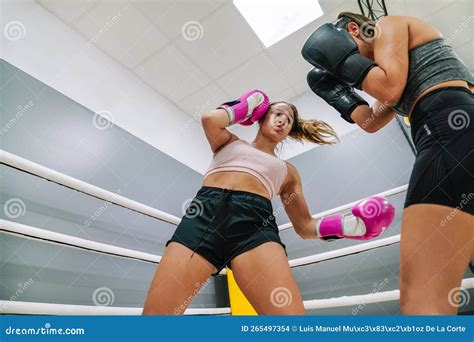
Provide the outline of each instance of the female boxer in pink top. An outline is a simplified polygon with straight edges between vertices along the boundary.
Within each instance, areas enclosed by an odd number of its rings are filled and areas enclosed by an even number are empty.
[[[330,126],[321,121],[300,119],[295,105],[284,102],[269,103],[268,97],[261,90],[251,90],[236,100],[223,104],[217,109],[203,115],[202,124],[214,156],[200,189],[170,240],[152,281],[142,314],[182,314],[199,288],[196,284],[204,284],[211,275],[215,275],[225,266],[232,268],[235,279],[241,290],[259,314],[276,315],[291,315],[306,314],[302,298],[289,266],[285,246],[281,241],[270,200],[278,194],[297,234],[304,239],[336,239],[340,238],[369,239],[377,237],[394,219],[394,207],[383,198],[373,197],[363,200],[354,207],[350,216],[334,215],[315,220],[311,215],[302,192],[301,180],[294,166],[276,157],[274,153],[277,144],[288,137],[320,144],[332,144],[336,135]],[[259,122],[260,127],[257,135],[252,143],[244,142],[225,128],[233,124],[251,125]],[[283,288],[289,298],[288,305],[280,306],[273,297],[277,288]]]

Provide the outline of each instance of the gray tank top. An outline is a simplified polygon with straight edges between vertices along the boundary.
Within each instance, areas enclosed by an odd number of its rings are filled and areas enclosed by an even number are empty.
[[[452,48],[445,43],[444,39],[437,39],[415,47],[409,51],[409,66],[408,77],[406,85],[402,95],[398,102],[393,108],[399,115],[408,116],[409,111],[417,97],[428,88],[440,83],[453,80],[463,80],[474,85],[474,78],[467,68],[455,53]]]

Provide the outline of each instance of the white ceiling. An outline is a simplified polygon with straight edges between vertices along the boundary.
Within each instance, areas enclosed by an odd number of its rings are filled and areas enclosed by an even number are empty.
[[[39,4],[112,58],[126,67],[145,83],[173,102],[191,117],[198,115],[222,102],[237,96],[249,88],[260,88],[266,91],[272,99],[290,99],[307,92],[306,74],[310,67],[300,55],[300,49],[308,35],[321,23],[334,20],[338,12],[347,10],[359,12],[357,0],[319,0],[325,15],[272,46],[265,49],[263,45],[230,0],[132,0],[73,1],[57,0],[36,0]],[[389,14],[412,15],[425,19],[437,26],[469,67],[474,70],[474,0],[385,0]],[[185,33],[186,24],[191,22],[197,30]],[[290,1],[297,7],[298,0]]]

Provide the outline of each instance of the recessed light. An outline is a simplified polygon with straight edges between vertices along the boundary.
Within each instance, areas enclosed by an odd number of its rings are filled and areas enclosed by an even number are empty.
[[[305,25],[318,18],[324,14],[317,0],[233,0],[234,4],[266,47],[270,46],[296,31]]]

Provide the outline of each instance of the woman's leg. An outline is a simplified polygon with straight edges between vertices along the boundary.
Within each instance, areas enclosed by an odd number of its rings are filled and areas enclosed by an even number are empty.
[[[306,314],[301,295],[298,287],[291,271],[285,251],[281,245],[275,242],[268,242],[239,255],[231,261],[231,265],[236,282],[258,314],[267,315],[302,315]]]
[[[171,242],[166,249],[164,254],[158,266],[148,292],[142,315],[163,315],[182,314],[195,296],[204,285],[209,276],[217,271],[215,267],[203,257],[196,253],[191,257],[193,251],[181,244],[175,242]]]
[[[400,299],[403,315],[423,315],[427,314],[442,315],[452,315],[457,313],[456,299],[453,292],[455,288],[461,286],[463,275],[470,261],[474,255],[474,216],[464,212],[445,206],[426,204],[415,204],[404,209],[401,236],[401,253],[400,268],[401,274]]]

